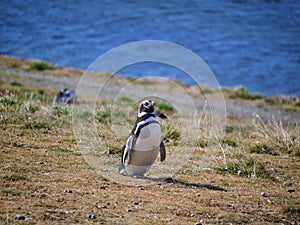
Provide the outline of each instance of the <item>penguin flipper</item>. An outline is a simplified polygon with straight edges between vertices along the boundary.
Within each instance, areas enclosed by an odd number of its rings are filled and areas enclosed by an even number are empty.
[[[165,146],[163,142],[161,142],[160,147],[160,160],[161,162],[165,160],[166,158],[166,151]]]

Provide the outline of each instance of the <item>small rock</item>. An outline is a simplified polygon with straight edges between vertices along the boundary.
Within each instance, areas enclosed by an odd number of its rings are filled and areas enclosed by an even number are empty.
[[[194,217],[195,217],[195,213],[194,215],[193,213],[189,216]]]
[[[104,186],[99,186],[99,189],[105,190],[107,188]]]
[[[271,170],[273,173],[277,173],[279,171],[275,168],[271,168]]]
[[[261,196],[266,197],[266,193],[265,192],[261,192]]]
[[[35,163],[40,165],[45,163],[41,161],[39,162],[37,162]]]
[[[144,187],[139,187],[139,190],[146,190],[146,188]]]
[[[134,205],[139,205],[139,202],[133,202]]]
[[[126,212],[132,212],[132,209],[127,209]]]
[[[98,217],[97,216],[93,214],[89,214],[88,217],[89,220],[94,220]]]
[[[67,189],[63,191],[66,193],[73,193],[73,191],[71,190]]]
[[[288,189],[287,191],[290,193],[294,193],[295,191],[295,189]]]
[[[292,186],[293,183],[288,181],[289,182],[287,182],[282,183],[286,186]]]
[[[15,215],[15,220],[24,220],[27,218],[25,216],[18,214]]]

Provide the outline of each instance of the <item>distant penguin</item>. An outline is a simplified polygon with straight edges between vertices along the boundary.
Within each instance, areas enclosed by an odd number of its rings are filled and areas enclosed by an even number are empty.
[[[155,161],[157,157],[160,151],[160,161],[164,161],[166,157],[166,152],[164,144],[162,141],[161,132],[161,128],[159,123],[156,118],[156,114],[154,110],[154,106],[155,102],[151,100],[146,100],[140,103],[138,112],[138,116],[134,126],[122,150],[122,155],[121,162],[119,168],[119,173],[123,175],[135,176],[142,177],[150,168]]]
[[[55,96],[54,102],[56,103],[60,103],[75,104],[76,100],[75,91],[71,89],[66,88],[61,90],[60,90],[56,97]]]

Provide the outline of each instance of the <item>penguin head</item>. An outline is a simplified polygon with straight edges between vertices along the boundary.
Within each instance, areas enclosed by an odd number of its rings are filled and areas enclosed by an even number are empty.
[[[146,112],[147,113],[154,113],[154,106],[155,102],[151,100],[145,100],[141,102],[139,106],[139,110],[138,113]]]

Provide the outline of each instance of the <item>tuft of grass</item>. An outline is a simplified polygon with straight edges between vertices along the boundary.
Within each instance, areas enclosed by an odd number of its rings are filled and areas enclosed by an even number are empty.
[[[225,136],[222,141],[223,144],[227,144],[229,146],[233,147],[237,147],[238,145],[236,138],[234,136],[230,135],[231,136]]]
[[[209,142],[209,140],[207,138],[203,137],[204,138],[199,138],[197,142],[196,146],[203,148],[207,147]]]
[[[297,108],[293,107],[285,107],[284,110],[286,112],[296,112],[299,110]]]
[[[117,143],[112,143],[108,145],[108,150],[110,155],[111,154],[121,156],[122,152],[122,145],[118,145]]]
[[[179,141],[181,134],[181,132],[177,129],[169,124],[167,124],[165,128],[165,132],[164,139],[168,141],[172,140],[174,142]]]
[[[234,154],[229,158],[227,158],[227,163],[225,167],[223,166],[218,166],[214,168],[215,170],[216,171],[222,174],[226,174],[237,175],[246,177],[251,178],[268,178],[269,174],[265,168],[264,164],[257,159],[250,157],[245,154]]]
[[[19,87],[23,85],[22,84],[18,82],[14,82],[16,81],[10,83],[11,86],[15,86]]]
[[[249,148],[249,152],[251,153],[264,154],[274,155],[275,156],[279,154],[271,147],[263,143],[258,143],[254,145]]]
[[[6,189],[5,188],[2,192],[5,194],[15,196],[21,196],[22,194],[22,192],[14,190]]]
[[[229,98],[234,98],[232,99],[236,98],[252,100],[261,99],[263,98],[263,96],[258,94],[251,94],[247,89],[243,87],[240,87],[236,89],[229,95]]]
[[[174,110],[173,106],[166,102],[164,102],[158,101],[160,102],[156,102],[155,104],[158,108],[160,110],[168,111],[172,111]]]
[[[0,104],[4,106],[5,107],[11,106],[17,103],[11,98],[7,97],[3,97],[1,98],[0,99]]]
[[[96,113],[96,117],[99,123],[106,125],[110,123],[111,123],[111,109],[109,108],[102,108],[101,110]]]
[[[39,105],[35,105],[31,103],[30,102],[28,107],[26,107],[26,110],[31,113],[35,113],[35,112],[39,111],[40,107]]]
[[[23,128],[28,129],[32,129],[32,130],[36,129],[40,130],[38,129],[45,129],[50,130],[50,125],[46,122],[30,121],[26,122],[25,121],[25,125],[24,123]]]
[[[59,117],[63,116],[70,115],[71,109],[69,105],[56,105],[52,107],[51,110],[52,114]]]
[[[42,71],[47,70],[52,70],[56,69],[56,67],[52,65],[42,61],[35,61],[29,64],[29,68],[32,70]]]
[[[282,122],[273,120],[268,123],[263,122],[258,116],[258,121],[255,122],[254,127],[255,131],[254,134],[257,140],[264,140],[264,144],[268,145],[268,148],[276,150],[276,152],[281,153],[286,153],[293,154],[296,156],[300,156],[300,138],[299,140],[300,134],[300,123],[296,122],[286,127],[283,126]]]
[[[274,98],[270,97],[267,97],[264,99],[265,103],[266,103],[270,105],[274,105],[278,104],[277,100]]]
[[[283,209],[283,213],[286,214],[292,215],[296,215],[300,216],[300,206],[298,205],[299,206],[295,205],[287,205],[289,206],[284,206]]]
[[[18,173],[14,173],[10,175],[7,175],[3,176],[3,179],[11,181],[13,181],[26,180],[27,178],[27,176],[23,174]]]
[[[129,97],[125,96],[122,96],[118,97],[117,101],[124,103],[128,105],[133,105],[135,103],[134,100]]]

